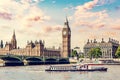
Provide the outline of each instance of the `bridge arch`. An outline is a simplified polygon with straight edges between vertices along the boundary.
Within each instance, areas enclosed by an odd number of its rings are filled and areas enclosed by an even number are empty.
[[[24,60],[28,63],[25,65],[38,65],[43,64],[43,60],[41,58],[35,57],[29,57]]]
[[[24,65],[24,64],[20,58],[12,56],[4,56],[0,58],[4,61],[4,65],[7,66],[20,66]]]
[[[59,64],[69,64],[69,60],[64,58],[60,59],[59,59],[58,63],[59,61]]]
[[[57,62],[58,64],[57,59],[53,58],[47,58],[49,59],[45,59],[45,64],[57,64]]]

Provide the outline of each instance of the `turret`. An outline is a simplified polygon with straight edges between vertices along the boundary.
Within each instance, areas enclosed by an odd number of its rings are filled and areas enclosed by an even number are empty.
[[[92,44],[92,39],[91,42]]]
[[[29,41],[27,41],[27,46],[29,43]]]
[[[38,44],[38,41],[36,39],[35,44]]]
[[[94,43],[97,43],[96,39],[94,39]]]
[[[90,43],[88,38],[87,44],[89,44]]]
[[[104,43],[105,42],[104,39],[103,37],[101,43]]]
[[[15,29],[13,32],[13,35],[11,41],[12,49],[17,49],[17,42],[15,33]]]
[[[1,40],[0,47],[3,48],[3,40]]]

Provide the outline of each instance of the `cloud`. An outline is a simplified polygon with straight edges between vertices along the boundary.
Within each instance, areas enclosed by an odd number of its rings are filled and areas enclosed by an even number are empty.
[[[43,27],[44,33],[49,33],[59,31],[63,30],[62,29],[61,25],[57,25],[55,26],[49,26]]]
[[[74,16],[73,15],[74,21],[74,26],[82,26],[95,29],[99,29],[105,27],[106,23],[104,21],[106,20],[104,19],[108,17],[107,11],[106,13],[106,10],[101,11],[97,12],[83,11],[82,13],[81,10],[76,10]]]
[[[37,21],[42,22],[43,21],[50,20],[50,17],[45,15],[44,15],[43,11],[39,8],[35,6],[34,7],[30,7],[27,14],[24,18],[25,19],[29,21]]]
[[[108,21],[106,21],[107,25],[106,27],[107,29],[116,30],[120,30],[120,21],[119,17],[114,19],[109,17],[110,18],[105,19]]]
[[[36,16],[32,18],[27,19],[30,21],[37,21],[41,20],[40,16]]]
[[[64,8],[64,12],[65,11],[71,10],[69,11],[74,10],[75,10],[75,7],[71,5],[69,6]]]
[[[80,29],[79,32],[82,33],[86,32],[88,31],[84,29]]]
[[[48,21],[51,20],[51,17],[44,13],[44,12],[38,5],[39,1],[40,2],[44,0],[33,0],[35,1],[31,0],[3,0],[1,1],[0,2],[0,20],[3,21],[7,20],[5,26],[9,26],[10,30],[15,29],[16,29],[16,32],[18,32],[18,37],[19,35],[23,37],[23,38],[27,38],[32,39],[32,37],[34,37],[38,39],[38,37],[50,36],[48,35],[59,31],[62,28],[58,25],[49,26],[47,26],[51,28],[45,28],[44,30],[44,26],[50,25],[46,22],[50,22]],[[8,27],[1,27],[2,30],[6,30],[4,29]],[[4,25],[4,23],[1,23],[0,25]],[[30,35],[32,36],[29,36]],[[25,37],[26,36],[28,37]]]
[[[72,17],[73,22],[73,26],[80,27],[84,27],[90,29],[96,30],[103,29],[109,29],[120,30],[120,25],[119,27],[120,19],[118,18],[117,17],[115,22],[114,20],[110,15],[109,15],[107,10],[103,9],[105,10],[97,11],[92,11],[93,8],[98,6],[95,5],[98,5],[99,2],[99,5],[103,5],[108,3],[109,4],[114,2],[114,0],[94,0],[89,2],[88,2],[82,5],[76,6],[76,9],[73,16]],[[110,22],[114,22],[115,23],[112,23]]]
[[[89,10],[96,6],[96,5],[99,0],[95,0],[88,2],[83,5],[77,6],[76,9],[78,12],[83,12],[87,10]]]
[[[113,31],[101,31],[103,32],[95,33],[97,34],[91,33],[88,35],[89,40],[90,39],[98,39],[105,38],[114,37],[114,38],[118,36],[119,34],[117,32]]]
[[[20,25],[23,24],[21,25],[25,27],[29,25],[32,26],[33,24],[33,22],[39,22],[37,23],[43,22],[47,20],[50,20],[50,17],[45,15],[43,11],[37,6],[37,2],[38,3],[42,0],[8,0],[0,2],[0,18],[3,19],[18,21]]]
[[[93,34],[91,34],[87,37],[90,39],[98,39],[99,37],[100,36]]]
[[[117,33],[115,32],[110,31],[107,31],[102,33],[104,36],[104,37],[108,37],[109,36],[113,37],[117,36]]]
[[[30,3],[28,4],[31,4],[37,3],[44,0],[13,0],[22,4]]]
[[[4,12],[0,12],[0,18],[3,19],[8,20],[12,20],[12,14]]]
[[[53,0],[52,3],[55,4],[56,2],[57,1]]]
[[[120,25],[116,25],[118,26],[114,26],[113,29],[118,30],[120,30]]]
[[[116,6],[115,9],[119,11],[120,11],[120,6]]]
[[[79,9],[81,11],[89,10],[97,6],[101,6],[106,4],[110,4],[114,2],[116,0],[94,0],[87,2],[84,4],[76,7],[76,9]]]
[[[9,26],[4,25],[0,27],[2,28],[0,29],[10,30],[12,28]]]
[[[115,0],[98,0],[97,4],[95,5],[100,6],[107,4],[110,4],[115,2]]]
[[[29,27],[29,29],[26,27],[16,31],[20,34],[29,35],[37,37],[40,36],[38,37],[49,36],[51,34],[61,32],[62,28],[61,25],[54,25],[52,26],[42,26],[42,28],[40,27],[39,26],[40,30],[39,29],[37,30]]]
[[[73,16],[74,22],[74,24],[72,25],[77,26],[82,26],[94,29],[98,29],[102,28],[107,24],[104,23],[104,19],[108,17],[108,15],[106,10],[99,11],[97,12],[93,12],[89,10],[93,9],[95,6],[96,8],[96,6],[99,1],[100,0],[95,0],[88,2],[82,5],[76,7],[76,10]]]

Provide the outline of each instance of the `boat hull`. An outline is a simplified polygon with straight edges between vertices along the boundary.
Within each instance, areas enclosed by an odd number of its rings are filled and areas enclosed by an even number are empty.
[[[72,70],[53,70],[47,69],[44,71],[60,71],[58,72],[65,71],[74,71],[72,72],[77,71],[107,71],[107,68],[102,68],[104,69],[84,69],[76,70],[78,69]]]

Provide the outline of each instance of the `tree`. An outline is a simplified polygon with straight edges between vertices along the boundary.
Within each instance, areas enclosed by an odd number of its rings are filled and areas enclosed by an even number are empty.
[[[76,50],[72,50],[72,52],[71,56],[73,57],[77,57],[78,55]]]
[[[90,59],[95,58],[96,58],[96,59],[101,57],[102,55],[101,49],[97,47],[98,48],[92,48],[89,52],[88,54]]]
[[[72,49],[71,57],[77,57],[77,61],[79,58],[84,58],[84,55],[83,54],[79,54],[76,50]]]
[[[80,54],[79,57],[80,58],[84,58],[84,54]]]
[[[95,51],[94,52],[94,48],[90,49],[90,51],[88,53],[89,58],[92,59]]]
[[[116,53],[115,54],[116,57],[119,58],[120,58],[120,45],[117,49]]]

